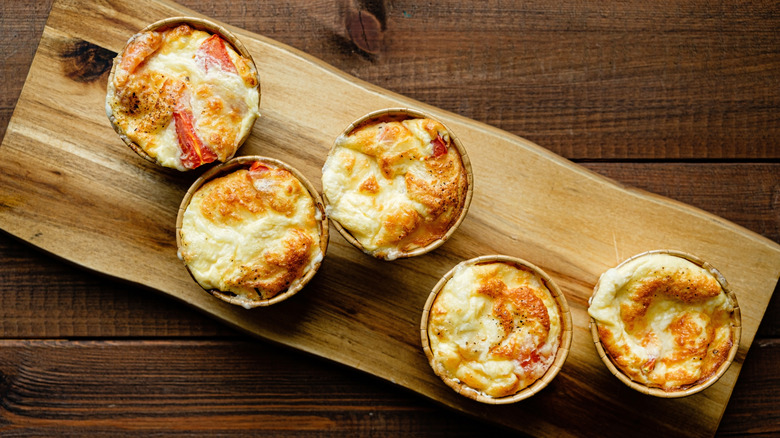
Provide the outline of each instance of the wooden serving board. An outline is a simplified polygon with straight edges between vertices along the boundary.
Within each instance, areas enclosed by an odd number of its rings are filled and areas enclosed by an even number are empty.
[[[414,107],[437,115],[453,130],[469,151],[476,183],[470,212],[451,240],[429,255],[392,262],[377,261],[356,250],[334,232],[324,264],[312,283],[290,300],[273,306],[249,311],[223,303],[203,292],[192,280],[176,256],[174,232],[178,204],[198,173],[182,174],[157,168],[134,154],[114,133],[103,110],[109,61],[131,35],[153,21],[170,16],[195,14],[173,3],[152,0],[120,1],[55,0],[31,69],[0,150],[0,227],[25,241],[83,267],[160,291],[253,335],[347,365],[395,383],[465,413],[535,435],[664,436],[709,436],[715,433],[748,349],[780,275],[780,246],[738,226],[692,207],[614,183],[519,137],[400,96],[358,80],[300,52],[263,37],[231,28],[255,57],[262,83],[261,117],[239,155],[263,155],[289,162],[320,188],[320,170],[332,141],[351,121],[370,111],[388,107]],[[587,301],[600,273],[635,253],[658,248],[680,249],[708,260],[726,276],[738,296],[743,324],[741,347],[734,363],[720,381],[700,394],[682,399],[658,399],[632,391],[612,376],[598,358],[588,330]],[[513,406],[487,406],[458,396],[432,374],[420,345],[419,324],[425,300],[440,276],[463,259],[495,253],[521,257],[541,267],[560,285],[571,307],[574,326],[572,350],[560,374],[544,391]]]

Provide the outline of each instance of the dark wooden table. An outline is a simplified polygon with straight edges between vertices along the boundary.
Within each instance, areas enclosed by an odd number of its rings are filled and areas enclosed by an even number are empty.
[[[355,1],[315,2],[296,0],[260,2],[245,0],[207,4],[188,0],[179,2],[206,15],[291,45],[358,77],[382,87],[517,134],[612,179],[685,202],[721,216],[778,242],[780,233],[780,4],[771,1],[727,2],[664,0],[653,2],[587,2],[579,1],[477,2]],[[439,407],[418,396],[351,369],[247,337],[160,294],[83,271],[0,233],[0,432],[4,436],[86,435],[247,434],[266,433],[327,436],[470,436],[506,432]],[[754,340],[717,435],[780,435],[780,297],[775,293]],[[0,139],[4,135],[50,9],[50,1],[21,2],[2,0],[0,12]]]

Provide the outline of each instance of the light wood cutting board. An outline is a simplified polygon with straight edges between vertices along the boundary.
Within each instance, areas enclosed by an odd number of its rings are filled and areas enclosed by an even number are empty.
[[[54,4],[28,77],[0,150],[0,229],[80,266],[160,291],[253,335],[341,363],[390,381],[463,412],[534,435],[665,436],[711,436],[715,432],[747,352],[780,275],[780,245],[722,219],[680,203],[614,183],[521,138],[372,86],[295,50],[261,36],[232,28],[256,59],[262,82],[261,117],[239,155],[266,155],[293,164],[320,188],[320,170],[332,141],[354,119],[372,110],[402,106],[421,109],[440,117],[463,142],[471,158],[476,181],[470,214],[450,241],[430,255],[385,263],[361,254],[334,232],[325,262],[313,282],[293,298],[275,306],[247,311],[216,300],[196,286],[176,256],[174,229],[178,203],[197,174],[181,174],[154,167],[125,147],[111,128],[103,110],[108,61],[139,28],[164,17],[195,14],[176,4],[151,0],[93,2],[85,0],[57,0]],[[722,271],[738,295],[743,325],[741,348],[732,366],[719,382],[698,395],[681,399],[657,399],[634,392],[615,379],[600,362],[588,333],[587,300],[600,273],[637,252],[667,247],[697,254]],[[419,324],[426,297],[441,275],[463,259],[495,253],[521,257],[545,269],[564,291],[572,310],[574,333],[571,352],[559,376],[542,393],[513,406],[487,406],[459,397],[432,374],[420,345]]]

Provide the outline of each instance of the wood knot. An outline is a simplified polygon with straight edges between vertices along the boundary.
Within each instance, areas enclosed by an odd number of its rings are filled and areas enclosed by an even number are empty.
[[[117,56],[117,53],[88,42],[83,40],[76,40],[66,44],[63,48],[60,55],[63,61],[63,69],[66,76],[75,81],[84,83],[95,81],[111,69],[113,59]]]
[[[370,54],[377,54],[380,50],[383,36],[380,22],[374,14],[365,10],[351,10],[347,15],[346,26],[349,37],[354,44],[361,50]]]

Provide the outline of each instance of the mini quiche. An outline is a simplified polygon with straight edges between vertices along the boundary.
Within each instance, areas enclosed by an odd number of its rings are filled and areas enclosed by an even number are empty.
[[[251,156],[238,158],[211,170],[196,181],[182,202],[177,220],[177,241],[180,257],[193,277],[201,287],[221,299],[248,308],[267,305],[283,300],[301,289],[317,271],[327,249],[328,231],[321,199],[311,185],[298,171],[279,161],[268,158]]]
[[[251,57],[243,46],[226,30],[210,22],[193,18],[172,18],[155,23],[131,38],[123,50],[115,59],[107,87],[106,112],[114,128],[126,144],[143,157],[165,167],[186,171],[214,161],[225,161],[232,157],[249,134],[258,113],[260,94],[257,70]]]
[[[659,250],[638,255],[603,273],[590,300],[588,312],[591,317],[591,328],[594,339],[604,361],[619,378],[632,387],[646,393],[663,397],[673,397],[687,395],[705,388],[714,382],[728,367],[737,349],[740,331],[740,317],[735,295],[729,291],[726,280],[713,268],[696,257],[675,251]]]
[[[565,299],[549,277],[538,268],[521,260],[504,256],[485,256],[462,263],[449,272],[435,288],[428,301],[421,326],[423,348],[435,373],[449,386],[461,394],[479,401],[493,404],[514,402],[529,397],[543,388],[557,373],[565,360],[571,341],[571,318]]]
[[[356,247],[380,259],[390,260],[422,254],[439,246],[451,235],[465,216],[471,197],[472,181],[470,163],[464,149],[447,128],[439,122],[423,114],[412,110],[388,109],[368,114],[351,125],[336,140],[323,167],[322,183],[328,215],[345,238]]]

